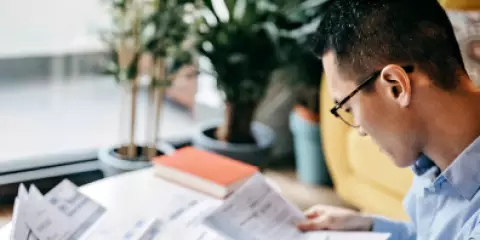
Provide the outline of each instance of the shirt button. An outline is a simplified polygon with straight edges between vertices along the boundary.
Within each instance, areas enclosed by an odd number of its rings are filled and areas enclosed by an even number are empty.
[[[424,189],[425,193],[435,193],[436,191],[436,190],[435,186],[432,186],[428,187]]]

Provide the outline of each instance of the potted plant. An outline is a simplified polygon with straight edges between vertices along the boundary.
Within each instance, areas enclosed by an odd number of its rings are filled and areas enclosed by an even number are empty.
[[[194,8],[188,5],[189,1],[163,0],[112,0],[110,3],[112,15],[112,28],[102,34],[103,39],[107,42],[111,50],[110,58],[106,64],[106,72],[114,76],[122,91],[122,104],[120,141],[119,145],[100,150],[98,154],[106,175],[110,175],[151,166],[150,160],[156,156],[173,152],[174,148],[164,142],[158,142],[160,115],[162,103],[169,80],[175,74],[168,69],[173,63],[190,61],[189,53],[184,44],[189,34],[189,23],[183,18]],[[143,130],[143,139],[137,135],[139,129]],[[144,106],[143,116],[139,116],[141,106]]]
[[[300,27],[299,23],[287,22],[287,12],[277,4],[272,2],[251,0],[221,1],[205,0],[200,10],[200,16],[195,26],[196,42],[196,48],[200,54],[208,58],[212,65],[212,73],[217,81],[217,87],[223,94],[225,105],[224,118],[202,124],[193,140],[194,146],[215,152],[259,166],[264,166],[275,137],[274,132],[267,126],[254,121],[256,107],[262,99],[270,83],[271,73],[288,63],[288,53],[297,42],[291,30]],[[278,21],[284,24],[282,29],[278,27]]]

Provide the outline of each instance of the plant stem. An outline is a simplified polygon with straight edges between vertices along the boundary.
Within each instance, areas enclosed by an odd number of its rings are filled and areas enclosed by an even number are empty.
[[[129,159],[132,160],[137,159],[137,147],[135,143],[135,136],[136,110],[137,89],[138,87],[139,77],[140,76],[136,75],[133,81],[131,91],[132,89],[131,95],[132,99],[131,100],[130,133],[130,139],[128,148],[127,153]],[[140,9],[134,9],[136,12],[134,22],[133,34],[134,38],[134,43],[135,51],[138,51],[140,48],[140,43],[141,45],[140,39],[141,29],[139,15],[140,17]],[[138,8],[138,6],[134,6],[132,7]],[[138,69],[138,66],[134,66],[134,67]]]
[[[225,119],[223,123],[217,128],[216,135],[217,140],[232,143],[243,143],[252,144],[256,143],[256,142],[252,134],[251,127],[252,122],[257,103],[227,103],[225,111]]]
[[[165,92],[165,88],[161,87],[159,88],[155,88],[154,91],[154,101],[155,99],[154,106],[154,111],[155,115],[154,122],[153,135],[152,133],[153,138],[151,142],[151,145],[148,153],[149,159],[151,159],[156,156],[157,152],[156,151],[156,143],[159,135],[160,119],[161,107],[163,103],[164,94]]]
[[[129,138],[129,143],[128,147],[127,152],[128,159],[132,160],[136,159],[137,153],[137,149],[135,143],[135,138],[136,108],[137,88],[138,87],[137,82],[137,78],[132,82],[131,91],[131,103],[130,122],[130,126],[129,131],[130,129]]]
[[[153,129],[149,129],[151,137],[149,147],[147,153],[148,159],[151,159],[156,156],[157,151],[156,146],[157,141],[159,134],[159,129],[161,108],[165,92],[165,87],[161,86],[153,86],[152,92],[153,101],[150,103],[153,104],[151,114],[151,118],[153,121],[150,126],[153,126]],[[154,81],[165,81],[166,73],[165,60],[162,58],[157,58],[153,69],[154,73]]]

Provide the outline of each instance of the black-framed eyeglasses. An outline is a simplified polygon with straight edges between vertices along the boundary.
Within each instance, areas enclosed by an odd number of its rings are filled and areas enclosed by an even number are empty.
[[[357,93],[364,87],[368,85],[371,82],[377,79],[379,76],[382,70],[380,70],[375,72],[368,77],[357,86],[352,92],[337,103],[335,105],[330,111],[335,117],[340,118],[343,122],[352,127],[356,128],[360,127],[359,126],[355,124],[350,113],[342,108],[344,104],[348,101]],[[402,66],[406,73],[411,73],[415,70],[413,65],[408,65],[406,66]]]

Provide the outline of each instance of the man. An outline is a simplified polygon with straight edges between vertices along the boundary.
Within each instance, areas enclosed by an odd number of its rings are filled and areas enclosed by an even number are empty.
[[[379,146],[400,167],[412,166],[416,175],[412,186],[404,201],[404,205],[411,219],[409,223],[391,220],[378,216],[371,216],[344,209],[324,206],[316,206],[306,212],[307,221],[298,225],[300,230],[348,230],[390,232],[393,240],[420,239],[450,240],[455,239],[480,239],[480,106],[480,91],[474,85],[465,70],[460,51],[449,19],[439,3],[435,0],[333,0],[329,4],[317,32],[318,36],[315,51],[322,60],[330,91],[337,103],[332,109],[332,114],[351,126],[357,128],[360,135],[369,135]]]

